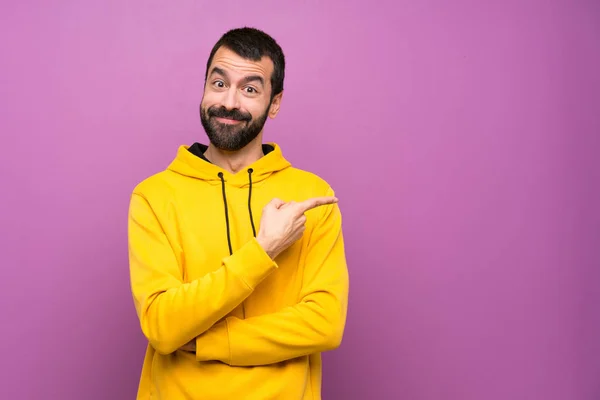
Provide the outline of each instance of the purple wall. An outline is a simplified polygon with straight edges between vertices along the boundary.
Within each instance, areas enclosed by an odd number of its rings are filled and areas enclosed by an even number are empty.
[[[282,43],[289,63],[284,100],[278,120],[267,123],[267,140],[278,141],[291,161],[328,179],[338,192],[343,210],[351,275],[351,304],[343,348],[325,356],[325,399],[496,400],[590,400],[600,398],[600,250],[599,175],[600,121],[600,3],[592,1],[435,1],[366,2],[236,2],[228,11],[220,2],[176,1],[48,1],[4,2],[0,14],[0,105],[1,159],[0,399],[134,399],[144,348],[128,285],[126,215],[130,191],[140,179],[167,166],[179,144],[205,139],[197,114],[206,59],[213,43],[227,28],[247,24],[266,29]]]

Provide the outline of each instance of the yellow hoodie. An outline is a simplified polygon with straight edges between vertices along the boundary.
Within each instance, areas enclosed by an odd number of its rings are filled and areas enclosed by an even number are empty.
[[[273,143],[262,145],[266,155],[239,173],[232,174],[209,162],[202,156],[207,147],[197,143],[192,146],[180,146],[174,159],[167,169],[144,180],[136,186],[131,197],[128,225],[131,288],[141,328],[149,343],[143,365],[137,399],[150,400],[209,400],[216,399],[239,400],[282,400],[321,399],[321,352],[337,348],[341,343],[346,319],[349,282],[341,224],[341,214],[337,204],[318,207],[307,212],[306,230],[302,238],[272,261],[256,240],[263,207],[274,197],[287,201],[300,201],[317,196],[333,196],[333,190],[325,181],[313,174],[292,167],[282,154],[280,147]],[[179,349],[194,339],[196,344],[196,354]]]

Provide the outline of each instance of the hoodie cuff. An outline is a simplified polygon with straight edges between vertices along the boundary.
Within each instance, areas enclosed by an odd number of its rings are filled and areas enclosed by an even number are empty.
[[[253,290],[272,272],[279,267],[270,257],[254,237],[253,238],[232,255],[224,259],[224,265],[230,270],[243,280],[247,286]]]
[[[196,338],[196,359],[198,362],[211,361],[220,361],[229,364],[231,359],[227,321],[225,320],[216,324],[207,331]]]

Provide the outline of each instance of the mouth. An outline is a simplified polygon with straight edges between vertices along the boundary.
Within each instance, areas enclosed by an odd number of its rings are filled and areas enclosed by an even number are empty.
[[[232,119],[229,118],[213,117],[214,118],[220,123],[224,124],[233,125],[238,124],[245,121]]]

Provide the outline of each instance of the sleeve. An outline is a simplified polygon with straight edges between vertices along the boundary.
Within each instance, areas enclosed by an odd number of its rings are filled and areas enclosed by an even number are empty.
[[[327,206],[325,215],[318,223],[311,235],[307,254],[301,298],[298,304],[274,313],[250,318],[242,320],[234,317],[230,317],[220,322],[196,339],[196,360],[201,361],[218,360],[233,366],[255,366],[275,363],[314,353],[333,350],[341,344],[346,320],[349,285],[349,277],[346,263],[340,210],[337,204]]]
[[[131,199],[128,217],[128,242],[131,288],[137,314],[144,334],[153,348],[162,355],[172,353],[207,330],[231,311],[250,295],[259,283],[278,267],[254,238],[232,255],[223,259],[221,266],[214,271],[194,281],[187,283],[183,282],[182,268],[160,222],[147,201],[143,196],[134,193]]]

